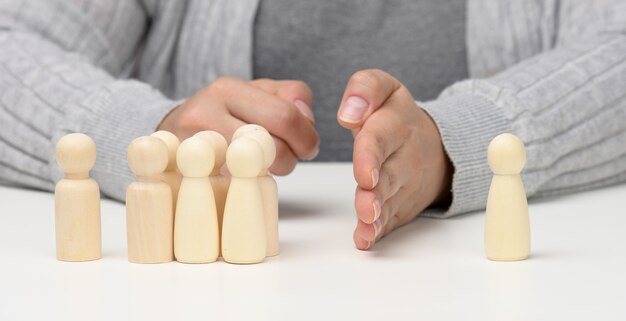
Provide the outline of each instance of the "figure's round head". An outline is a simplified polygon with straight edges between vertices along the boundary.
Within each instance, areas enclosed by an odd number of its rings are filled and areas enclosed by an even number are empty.
[[[167,171],[176,171],[176,153],[179,146],[180,142],[177,136],[170,132],[163,130],[161,130],[149,135],[160,139],[164,142],[167,147],[168,151],[168,165],[166,168]]]
[[[127,155],[128,164],[132,171],[138,176],[154,176],[163,172],[166,168],[168,164],[168,149],[165,143],[161,139],[150,136],[144,136],[134,139],[129,145]]]
[[[228,147],[228,144],[225,138],[219,132],[213,131],[208,130],[199,132],[194,135],[195,137],[199,137],[207,141],[212,146],[215,156],[215,160],[214,169],[218,169],[222,167],[225,163],[226,159],[226,151]]]
[[[242,137],[233,141],[228,148],[226,158],[226,162],[229,170],[233,177],[249,178],[250,177],[257,177],[263,168],[263,152],[259,143],[254,139],[246,137]]]
[[[197,136],[192,136],[183,141],[180,145],[177,152],[177,161],[178,167],[182,175],[186,177],[208,177],[212,171],[215,163],[215,154],[211,145],[207,140]]]
[[[488,150],[488,162],[491,169],[494,174],[503,175],[510,175],[519,174],[524,167],[526,158],[524,144],[517,136],[508,133],[504,133],[494,138],[489,145]]]
[[[254,124],[248,124],[238,128],[233,135],[232,139],[233,141],[239,138],[243,137],[247,137],[251,138],[255,140],[260,144],[264,154],[264,169],[271,167],[276,157],[276,146],[273,138],[266,129],[261,126]]]
[[[238,138],[245,136],[245,134],[256,131],[262,131],[267,132],[267,130],[263,127],[259,125],[255,124],[247,124],[242,126],[241,126],[234,132],[231,140],[234,140]]]
[[[96,159],[96,146],[94,141],[87,135],[80,133],[74,133],[63,136],[56,145],[56,157],[58,165],[65,174],[77,174],[88,173],[94,166]]]

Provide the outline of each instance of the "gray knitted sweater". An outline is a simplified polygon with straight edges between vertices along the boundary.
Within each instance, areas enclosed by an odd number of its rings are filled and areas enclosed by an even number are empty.
[[[105,195],[122,200],[131,178],[125,156],[128,143],[135,137],[151,133],[179,99],[183,99],[222,75],[251,78],[252,29],[257,0],[190,0],[186,1],[132,0],[2,0],[0,4],[0,179],[3,183],[50,190],[61,176],[54,160],[54,145],[61,136],[70,132],[83,132],[94,138],[98,147],[97,163],[92,172]],[[470,79],[451,86],[436,100],[419,104],[432,116],[440,130],[446,150],[455,167],[453,182],[453,202],[448,210],[430,215],[442,217],[484,208],[491,175],[486,163],[486,147],[491,138],[502,132],[514,132],[526,142],[527,164],[523,177],[529,196],[569,192],[626,181],[626,2],[617,0],[468,0],[466,41]]]

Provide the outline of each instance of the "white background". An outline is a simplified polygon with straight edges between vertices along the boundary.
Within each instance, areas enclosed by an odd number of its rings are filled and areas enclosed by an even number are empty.
[[[352,235],[356,220],[353,206],[355,185],[350,164],[301,164],[291,176],[279,178],[281,255],[256,265],[233,265],[220,261],[212,264],[192,265],[177,263],[142,265],[127,263],[124,205],[107,200],[102,203],[103,258],[99,261],[76,263],[60,262],[55,259],[54,234],[54,197],[49,193],[0,187],[0,320],[326,320],[330,319],[351,320],[626,320],[626,185],[550,199],[530,200],[532,250],[530,260],[518,262],[492,262],[485,259],[483,251],[483,213],[476,213],[445,220],[421,218],[396,231],[367,252],[355,250]]]

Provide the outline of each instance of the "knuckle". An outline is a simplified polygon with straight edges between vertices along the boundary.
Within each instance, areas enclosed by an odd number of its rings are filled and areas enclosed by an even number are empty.
[[[181,128],[185,128],[190,131],[195,132],[204,129],[205,125],[204,114],[203,110],[197,106],[191,106],[190,108],[186,108],[181,114],[179,119]]]
[[[232,90],[237,82],[236,78],[232,77],[228,77],[224,76],[225,77],[220,77],[213,81],[209,87],[210,90],[216,93],[228,95]]]
[[[252,85],[263,90],[267,92],[273,93],[275,92],[275,88],[274,81],[268,78],[261,78],[250,81]]]
[[[376,70],[362,70],[353,74],[351,81],[374,91],[381,91],[384,87],[384,81]]]
[[[310,93],[311,91],[309,87],[304,81],[298,80],[292,80],[287,86],[286,84],[287,88],[288,88],[295,91],[299,91],[305,93]]]
[[[294,98],[304,100],[308,104],[310,104],[313,96],[312,90],[308,86],[305,82],[297,80],[288,80],[290,81],[285,81],[280,85],[279,92],[284,94],[292,99]]]

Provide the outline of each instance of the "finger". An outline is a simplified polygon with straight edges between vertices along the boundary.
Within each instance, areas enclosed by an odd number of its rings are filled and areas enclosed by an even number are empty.
[[[380,217],[382,209],[382,201],[379,195],[373,191],[367,190],[357,187],[355,194],[355,208],[358,219],[368,224],[372,224],[374,221]]]
[[[305,82],[296,80],[279,80],[279,81],[268,79],[259,79],[249,82],[254,86],[285,100],[291,102],[309,119],[314,123],[314,115],[311,106],[312,106],[313,94],[309,86]]]
[[[384,197],[380,210],[376,209],[369,209],[362,204],[371,204],[377,202],[385,192],[378,191],[383,187],[382,183],[373,190],[369,191],[357,188],[357,194],[355,200],[359,220],[368,226],[372,226],[374,230],[374,235],[368,230],[359,231],[359,235],[369,242],[373,242],[379,239],[384,235],[396,228],[407,223],[411,220],[427,206],[426,201],[421,199],[417,185],[412,185],[406,180],[393,187],[389,197]],[[383,167],[383,172],[401,169],[401,163],[400,158],[391,158]],[[363,225],[357,225],[357,229],[364,229]]]
[[[210,86],[215,90],[228,97],[226,102],[232,115],[248,123],[258,124],[266,128],[272,135],[285,141],[297,157],[301,159],[313,159],[319,151],[319,137],[314,126],[294,105],[252,86],[241,80],[233,78],[221,78]]]
[[[382,209],[384,206],[388,207],[388,203],[391,198],[397,194],[400,189],[408,183],[408,176],[402,169],[400,162],[392,157],[384,164],[382,168],[379,182],[373,190],[366,190],[358,186],[355,195],[355,208],[359,219],[366,223],[371,224],[378,220],[381,216],[385,214]]]
[[[365,249],[369,248],[372,244],[371,244],[375,239],[375,229],[372,224],[368,224],[358,220],[356,228],[354,233],[355,245],[358,246],[357,241],[360,240],[364,241],[362,243],[369,243],[367,247],[363,248]]]
[[[394,230],[410,222],[422,212],[428,205],[419,196],[418,190],[414,189],[407,189],[406,191],[400,192],[383,204],[382,212],[381,216],[382,232],[377,233],[376,240],[380,239]]]
[[[203,130],[214,130],[226,137],[230,139],[233,135],[235,131],[246,123],[224,111],[218,110],[218,108],[212,108],[203,111],[209,113],[208,117],[211,119],[220,119],[220,121],[209,124],[201,124],[193,131],[182,133],[181,139],[184,139],[193,135],[197,132]],[[276,147],[276,158],[270,169],[273,174],[280,175],[285,175],[290,173],[295,167],[297,163],[297,158],[285,142],[281,139],[273,136]],[[200,118],[196,114],[195,118]]]
[[[274,162],[270,168],[270,172],[276,175],[286,175],[292,172],[296,165],[298,160],[296,156],[282,139],[274,137],[276,148],[276,157]]]
[[[382,164],[396,151],[403,145],[405,137],[409,134],[404,126],[396,126],[402,123],[397,120],[398,115],[388,111],[380,111],[380,115],[374,115],[362,128],[355,138],[353,153],[353,170],[355,179],[359,186],[365,189],[373,189],[379,182]]]
[[[354,235],[353,233],[353,238],[355,246],[360,250],[366,250],[370,248],[372,243],[360,237],[356,232],[356,229]]]
[[[349,129],[354,128],[361,127],[364,121],[376,110],[381,107],[388,98],[403,85],[395,78],[382,70],[371,69],[356,72],[349,80],[344,93],[337,115],[337,119],[341,126]]]
[[[371,223],[362,222],[362,225],[357,224],[357,229],[362,229],[360,235],[366,240],[371,242],[375,241],[385,234],[386,227],[389,223],[398,213],[398,209],[402,204],[406,200],[402,197],[394,196],[384,203],[381,211],[381,215],[376,220]]]

